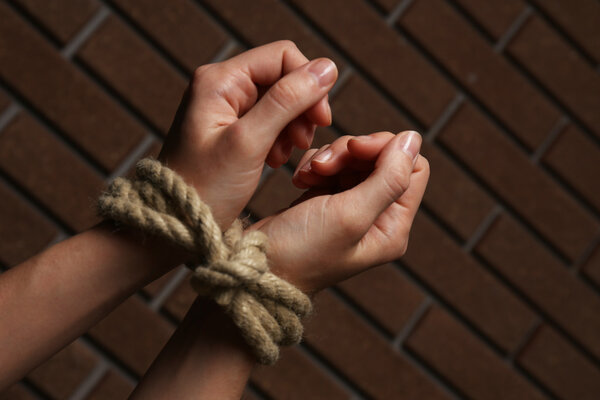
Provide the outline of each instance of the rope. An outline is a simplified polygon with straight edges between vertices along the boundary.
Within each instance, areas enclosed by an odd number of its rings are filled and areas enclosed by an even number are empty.
[[[146,231],[175,243],[196,255],[198,265],[195,269],[191,281],[192,286],[198,294],[210,297],[224,309],[241,331],[243,337],[250,346],[259,362],[272,365],[278,358],[280,345],[298,344],[302,337],[303,329],[300,319],[310,313],[312,307],[309,298],[297,288],[269,271],[267,256],[267,236],[257,230],[244,234],[241,221],[237,219],[227,231],[222,233],[207,204],[202,201],[193,187],[187,185],[179,175],[156,160],[142,159],[136,166],[136,179],[116,178],[98,200],[99,214],[105,218]]]

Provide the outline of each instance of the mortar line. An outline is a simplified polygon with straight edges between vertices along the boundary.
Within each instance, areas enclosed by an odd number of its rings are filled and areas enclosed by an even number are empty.
[[[563,115],[556,123],[551,129],[549,133],[542,143],[538,147],[535,151],[531,154],[530,159],[534,164],[539,164],[541,159],[545,154],[551,147],[570,122],[569,118]]]
[[[501,54],[505,48],[521,29],[529,19],[533,12],[531,6],[527,5],[515,19],[509,27],[499,39],[493,47],[495,52]]]
[[[442,112],[442,113],[431,126],[429,130],[426,133],[424,139],[429,142],[434,142],[436,137],[441,131],[448,122],[456,113],[460,108],[462,104],[466,101],[465,95],[461,92],[457,92],[453,99],[451,100]]]
[[[349,378],[344,375],[338,368],[331,364],[327,358],[319,354],[317,350],[313,348],[310,344],[303,341],[298,347],[298,348],[320,371],[338,385],[350,395],[361,400],[366,400],[368,397],[364,391]]]
[[[576,260],[574,262],[571,266],[571,270],[578,275],[582,273],[582,269],[590,258],[594,253],[600,244],[600,232],[598,232],[594,238],[590,243],[587,248],[583,251],[580,257]]]
[[[87,398],[92,392],[104,377],[110,368],[107,363],[104,359],[100,359],[97,364],[94,368],[80,383],[73,393],[69,396],[68,400],[83,400]]]
[[[460,389],[455,386],[453,382],[446,378],[432,366],[421,360],[422,359],[404,348],[401,348],[396,351],[403,356],[404,360],[416,370],[418,371],[431,382],[441,391],[453,400],[457,400],[464,399],[465,397]]]
[[[523,336],[521,340],[513,350],[507,355],[507,359],[510,365],[514,367],[517,363],[517,359],[522,352],[525,348],[531,341],[543,323],[542,319],[536,315],[536,317],[527,331]]]
[[[157,313],[165,302],[171,295],[189,275],[189,269],[185,266],[179,266],[175,274],[163,287],[156,296],[155,295],[149,303],[148,302],[148,307]]]
[[[434,302],[428,293],[427,297],[420,304],[417,308],[411,315],[398,334],[397,334],[392,343],[392,347],[399,350],[403,347],[403,345],[406,340],[415,329],[422,319],[432,306]]]
[[[470,254],[477,244],[484,236],[488,231],[493,224],[504,210],[504,208],[500,205],[496,204],[493,208],[484,218],[476,228],[472,235],[469,238],[463,246],[463,251]]]
[[[338,92],[343,89],[343,88],[347,82],[355,72],[353,68],[349,65],[347,65],[339,76],[336,82],[330,91],[328,92],[330,100],[335,97]]]
[[[146,135],[114,170],[106,177],[105,181],[109,182],[113,180],[114,178],[125,175],[129,171],[151,146],[156,140],[152,134],[148,133]]]
[[[404,13],[412,4],[414,0],[403,0],[397,5],[395,7],[388,15],[385,19],[385,23],[390,27],[394,25],[397,20],[401,18]]]
[[[23,108],[17,103],[13,101],[0,115],[0,132],[5,129]]]
[[[240,45],[237,40],[233,39],[235,38],[230,38],[226,44],[221,48],[211,60],[210,63],[215,63],[223,61],[227,59],[227,57],[231,52],[234,49]]]
[[[81,336],[75,340],[78,340],[89,350],[97,357],[105,362],[109,366],[111,370],[118,374],[124,379],[130,383],[134,386],[136,386],[138,382],[138,379],[134,372],[126,369],[112,360],[109,355],[92,340],[84,336]]]
[[[102,4],[99,9],[77,34],[75,34],[71,40],[60,50],[60,53],[65,59],[70,60],[79,49],[92,35],[102,24],[108,17],[111,13],[109,9]]]

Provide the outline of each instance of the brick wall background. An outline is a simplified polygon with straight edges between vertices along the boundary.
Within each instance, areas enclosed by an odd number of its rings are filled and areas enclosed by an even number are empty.
[[[247,399],[458,399],[598,399],[600,395],[600,4],[597,0],[205,0],[0,0],[0,264],[5,270],[37,252],[95,223],[93,201],[105,182],[128,171],[139,157],[157,152],[191,71],[198,65],[223,60],[250,47],[283,38],[294,40],[309,58],[325,56],[335,60],[342,74],[331,96],[335,124],[318,132],[316,145],[330,141],[339,135],[414,128],[425,134],[424,153],[431,161],[432,175],[422,209],[415,222],[407,255],[397,262],[366,272],[320,295],[303,345],[287,350],[276,367],[257,369],[247,389]],[[30,374],[1,397],[11,399],[124,399],[169,337],[193,298],[185,269],[180,268],[130,298],[93,329]],[[300,193],[288,182],[299,153],[286,168],[268,171],[248,211],[259,218],[285,206]]]

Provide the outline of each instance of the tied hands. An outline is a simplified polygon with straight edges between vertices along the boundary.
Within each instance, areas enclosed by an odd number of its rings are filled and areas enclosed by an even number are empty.
[[[247,228],[264,232],[269,238],[269,258],[271,270],[309,295],[367,269],[402,256],[406,250],[410,228],[427,184],[429,170],[427,161],[419,153],[421,138],[416,132],[393,133],[379,132],[357,137],[345,136],[320,149],[309,149],[316,127],[329,125],[332,119],[327,94],[337,80],[337,70],[332,61],[322,58],[309,61],[291,41],[279,41],[247,51],[224,62],[202,66],[195,71],[158,159],[182,176],[212,209],[212,214],[222,230],[226,230],[246,206],[257,187],[265,162],[275,169],[287,162],[294,146],[307,150],[291,181],[307,191],[288,208]],[[106,222],[52,246],[0,275],[0,392],[87,331],[131,295],[186,260],[189,255],[164,242],[128,229],[117,230]],[[239,398],[255,362],[235,327],[215,305],[199,298],[133,393],[133,398]]]
[[[336,66],[328,59],[308,60],[292,42],[281,41],[253,49],[224,62],[199,67],[187,90],[159,159],[176,171],[198,190],[201,198],[210,205],[217,222],[225,230],[245,207],[256,189],[265,162],[275,168],[287,162],[294,147],[309,149],[316,127],[331,124],[331,114],[327,94],[337,79]],[[427,161],[419,153],[421,138],[415,131],[395,135],[386,131],[358,137],[345,136],[322,148],[307,150],[293,177],[293,184],[307,190],[289,209],[259,221],[248,229],[264,231],[270,238],[269,258],[274,272],[306,292],[313,293],[371,267],[401,257],[406,249],[410,228],[424,192],[429,172]]]

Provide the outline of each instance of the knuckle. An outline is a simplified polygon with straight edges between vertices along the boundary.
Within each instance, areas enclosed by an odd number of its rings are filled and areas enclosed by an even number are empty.
[[[273,86],[269,92],[271,100],[278,108],[285,112],[289,111],[292,106],[299,101],[299,95],[296,88],[286,79],[282,79]]]
[[[190,86],[193,92],[197,92],[201,88],[205,87],[209,83],[215,80],[210,78],[211,73],[214,69],[214,64],[208,64],[197,67],[194,71],[190,82]]]
[[[296,44],[292,40],[284,39],[285,40],[281,40],[277,41],[277,44],[285,50],[298,50],[298,48]]]
[[[245,156],[249,155],[250,151],[252,150],[252,146],[248,146],[246,142],[247,138],[246,131],[242,125],[238,123],[234,123],[227,127],[225,135],[223,135],[223,139],[226,141],[224,148],[233,153],[241,156]]]
[[[390,200],[394,201],[403,193],[408,189],[409,183],[409,175],[404,168],[394,168],[390,173],[386,174],[383,180],[385,186],[390,197]]]

